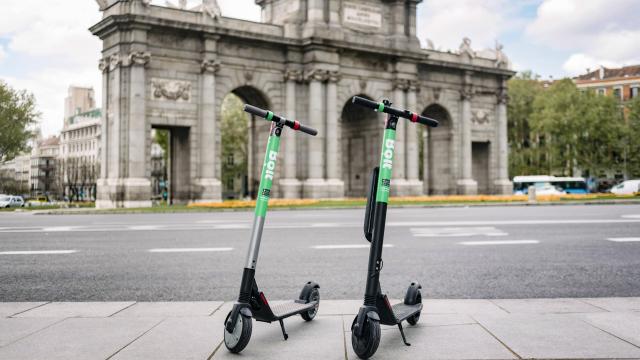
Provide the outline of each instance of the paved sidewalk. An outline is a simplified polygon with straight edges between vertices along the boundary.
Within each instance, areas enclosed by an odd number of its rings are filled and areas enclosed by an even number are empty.
[[[251,341],[240,357],[227,352],[222,342],[222,324],[232,302],[98,302],[54,303],[40,302],[0,303],[0,359],[195,359],[356,359],[350,344],[350,324],[361,302],[357,300],[334,301],[322,300],[318,317],[307,324],[299,316],[284,321],[290,337],[284,342],[278,324],[255,323]],[[573,359],[609,358],[640,359],[640,298],[597,298],[591,299],[460,300],[424,300],[425,307],[418,326],[406,326],[406,334],[412,346],[405,347],[396,328],[383,326],[382,340],[375,359],[512,359],[516,358]]]

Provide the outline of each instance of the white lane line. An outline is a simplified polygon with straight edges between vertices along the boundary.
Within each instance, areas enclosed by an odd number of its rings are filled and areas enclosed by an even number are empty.
[[[566,220],[498,220],[476,221],[417,221],[395,222],[388,222],[386,226],[411,226],[415,227],[420,226],[478,226],[501,225],[542,225],[565,224],[598,224],[621,223],[640,223],[640,219],[570,219]]]
[[[640,219],[640,214],[632,214],[628,215],[622,215],[622,218],[636,219]]]
[[[492,226],[487,226],[483,227],[437,227],[415,228],[409,229],[414,237],[464,237],[484,235],[485,236],[506,236],[509,234]]]
[[[69,226],[56,226],[54,227],[45,227],[41,230],[44,232],[65,232],[72,231],[73,229],[73,227]]]
[[[505,240],[501,241],[495,240],[497,241],[470,241],[460,242],[457,244],[469,246],[492,245],[509,245],[532,244],[537,244],[540,242],[537,240]]]
[[[640,242],[640,237],[624,237],[620,238],[607,238],[608,241],[617,242]]]
[[[234,250],[230,247],[219,247],[217,248],[161,248],[149,249],[148,252],[157,253],[165,253],[186,252],[224,252]]]
[[[38,250],[34,251],[6,251],[0,252],[0,255],[36,255],[57,254],[70,254],[75,253],[78,251],[76,250]]]
[[[161,227],[158,225],[136,225],[132,226],[128,226],[128,229],[133,230],[138,230],[142,231],[147,230],[157,230]]]
[[[310,248],[317,249],[350,249],[365,248],[369,248],[370,245],[366,244],[349,244],[345,245],[321,245],[313,246]],[[394,247],[394,245],[390,244],[384,244],[383,247],[390,248]]]

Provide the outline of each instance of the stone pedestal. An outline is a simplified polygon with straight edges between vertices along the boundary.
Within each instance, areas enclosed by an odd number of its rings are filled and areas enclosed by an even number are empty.
[[[281,179],[278,183],[280,188],[281,195],[282,198],[297,199],[301,197],[302,189],[302,183],[298,179],[292,178]]]
[[[151,197],[151,184],[149,179],[143,178],[125,178],[123,179],[99,179],[97,182],[98,194],[96,202],[96,208],[110,208],[123,207],[127,208],[148,207],[152,206]]]
[[[328,198],[343,198],[345,194],[344,185],[344,181],[340,179],[335,178],[333,179],[329,179],[327,180],[327,184]]]
[[[477,195],[477,183],[475,180],[471,179],[461,179],[456,182],[458,194],[463,195]]]
[[[494,191],[496,194],[503,195],[508,195],[513,193],[513,184],[510,180],[506,179],[501,179],[503,180],[498,180],[494,181]]]
[[[192,185],[192,191],[191,191],[193,198],[191,202],[195,203],[210,202],[222,202],[221,193],[221,183],[219,179],[213,178],[199,178],[201,179],[196,179]]]
[[[323,198],[329,198],[329,184],[326,179],[318,178],[311,178],[304,181],[302,185],[303,193],[303,197],[306,198],[318,199]]]

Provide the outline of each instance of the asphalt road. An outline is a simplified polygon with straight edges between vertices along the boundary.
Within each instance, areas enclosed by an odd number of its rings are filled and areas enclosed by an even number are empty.
[[[389,209],[383,258],[382,288],[393,298],[401,298],[410,280],[418,280],[423,286],[423,296],[433,298],[507,298],[640,296],[640,205],[583,205],[579,206],[525,206]],[[0,213],[0,301],[233,300],[237,294],[251,229],[252,212],[117,215],[34,215],[26,213]],[[270,299],[295,298],[306,280],[316,280],[321,286],[321,296],[326,299],[359,299],[363,295],[369,244],[362,235],[363,209],[345,210],[272,211],[268,215],[258,262],[257,280],[260,287]]]

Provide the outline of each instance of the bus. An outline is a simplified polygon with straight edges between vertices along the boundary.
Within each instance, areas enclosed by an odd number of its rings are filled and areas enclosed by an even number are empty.
[[[589,189],[587,183],[584,178],[578,177],[558,177],[546,175],[537,175],[533,176],[517,176],[513,178],[513,188],[514,194],[527,194],[529,186],[540,186],[544,184],[550,184],[554,186],[568,194],[585,194],[589,193]]]

